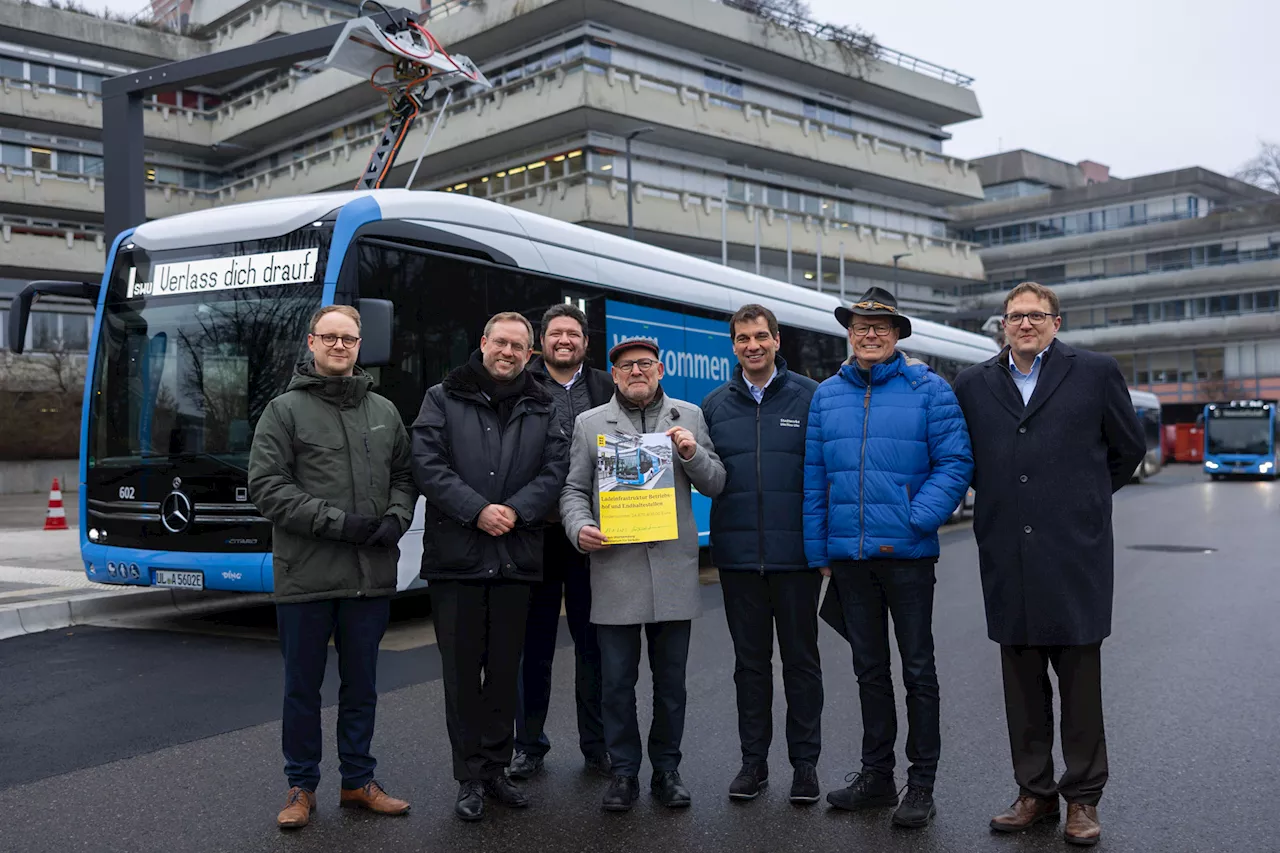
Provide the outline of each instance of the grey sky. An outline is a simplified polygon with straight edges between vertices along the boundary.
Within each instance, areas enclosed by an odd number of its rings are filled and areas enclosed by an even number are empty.
[[[849,0],[809,0],[816,19],[863,27],[885,45],[970,75],[985,118],[955,126],[946,150],[967,159],[1021,147],[1072,162],[1088,158],[1111,166],[1114,174],[1127,177],[1195,165],[1230,174],[1256,151],[1258,138],[1280,141],[1280,42],[1280,1],[1260,0],[1076,0],[1072,3],[1029,3],[1024,0],[928,0],[860,2]]]
[[[929,0],[858,2],[852,0],[809,0],[816,19],[863,26],[887,46],[971,75],[985,118],[952,127],[947,150],[966,159],[1021,147],[1072,162],[1088,158],[1111,166],[1114,174],[1124,177],[1198,165],[1229,174],[1256,151],[1259,138],[1280,141],[1280,110],[1275,107],[1280,84],[1280,1],[1266,0],[1078,0],[1072,3],[1029,3],[1024,0]],[[132,13],[145,5],[144,0],[87,0],[85,5]]]

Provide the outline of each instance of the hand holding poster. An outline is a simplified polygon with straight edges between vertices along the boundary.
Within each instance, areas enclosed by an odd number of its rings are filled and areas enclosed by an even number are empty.
[[[663,433],[638,434],[598,434],[597,439],[597,476],[601,530],[611,545],[673,540],[678,538],[674,472],[672,467],[674,450],[672,440]]]

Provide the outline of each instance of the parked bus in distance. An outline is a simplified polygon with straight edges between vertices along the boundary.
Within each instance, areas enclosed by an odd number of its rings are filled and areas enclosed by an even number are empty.
[[[1134,472],[1133,481],[1141,482],[1159,472],[1164,463],[1163,433],[1161,403],[1157,395],[1144,391],[1129,389],[1130,397],[1136,414],[1142,424],[1147,448],[1145,457]]]
[[[848,355],[847,339],[833,316],[836,297],[462,194],[376,190],[318,194],[233,205],[151,221],[120,234],[111,248],[102,282],[33,282],[10,308],[11,341],[23,341],[32,300],[38,293],[88,298],[97,304],[82,418],[79,481],[81,551],[88,578],[98,582],[257,592],[272,591],[271,526],[249,499],[246,468],[256,422],[268,402],[286,389],[296,362],[304,355],[308,319],[320,305],[353,304],[363,314],[361,364],[410,424],[427,389],[469,358],[487,318],[501,310],[521,310],[535,325],[551,304],[571,301],[588,315],[591,364],[602,368],[612,343],[635,335],[655,339],[662,350],[666,393],[695,403],[732,376],[735,364],[726,320],[742,304],[759,301],[774,310],[781,325],[781,353],[791,369],[820,380],[832,374]],[[952,379],[955,369],[993,357],[997,347],[983,336],[913,318],[914,333],[901,347]],[[424,505],[420,499],[413,524],[401,543],[399,588],[416,585],[421,560]],[[695,494],[695,516],[705,544],[710,501]]]
[[[1223,404],[1208,404],[1204,411],[1204,448],[1203,461],[1204,471],[1216,481],[1225,477],[1260,476],[1277,478],[1277,438],[1275,404],[1260,400],[1241,400]]]

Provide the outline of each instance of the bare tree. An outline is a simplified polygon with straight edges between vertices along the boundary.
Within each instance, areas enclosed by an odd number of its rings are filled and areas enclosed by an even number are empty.
[[[1260,141],[1257,155],[1245,163],[1236,173],[1235,177],[1274,193],[1280,193],[1280,143]]]

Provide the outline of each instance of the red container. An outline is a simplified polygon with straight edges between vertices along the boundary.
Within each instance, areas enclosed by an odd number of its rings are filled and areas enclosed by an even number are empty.
[[[1202,428],[1193,424],[1176,424],[1175,461],[1184,462],[1198,463],[1202,461],[1204,440]]]

